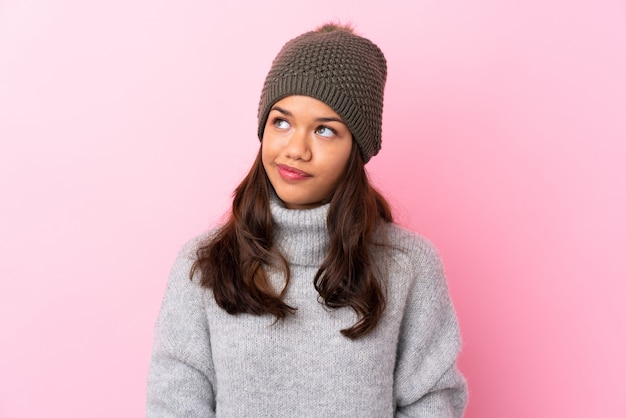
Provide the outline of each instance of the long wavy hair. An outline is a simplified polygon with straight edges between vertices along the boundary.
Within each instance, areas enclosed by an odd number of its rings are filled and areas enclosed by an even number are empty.
[[[270,197],[272,188],[263,166],[260,150],[250,171],[235,190],[231,213],[225,224],[203,245],[197,250],[197,258],[191,269],[190,277],[199,271],[201,286],[211,289],[218,305],[230,314],[247,313],[257,315],[270,314],[281,320],[297,309],[282,301],[289,284],[290,272],[286,259],[273,244],[273,222],[270,210]],[[370,183],[357,147],[354,143],[345,174],[331,197],[327,220],[327,225],[330,241],[328,252],[314,278],[314,285],[325,305],[332,309],[348,307],[354,310],[358,318],[354,325],[340,331],[345,337],[356,339],[370,333],[377,325],[386,306],[386,298],[381,278],[376,276],[371,253],[375,229],[383,223],[392,222],[392,216],[389,204]],[[280,293],[274,290],[264,270],[264,266],[278,267],[285,275],[285,285]]]

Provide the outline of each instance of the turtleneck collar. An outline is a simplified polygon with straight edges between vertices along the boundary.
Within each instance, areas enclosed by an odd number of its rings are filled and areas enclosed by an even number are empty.
[[[290,264],[319,267],[328,252],[329,239],[326,222],[330,203],[311,209],[287,209],[278,197],[272,194],[270,201],[270,209],[274,225],[274,243]]]

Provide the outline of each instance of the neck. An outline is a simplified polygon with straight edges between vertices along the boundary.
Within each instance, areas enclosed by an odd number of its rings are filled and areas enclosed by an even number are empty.
[[[274,225],[274,243],[290,264],[319,266],[327,255],[329,239],[326,222],[329,204],[310,209],[287,209],[277,197],[271,196],[270,208]]]

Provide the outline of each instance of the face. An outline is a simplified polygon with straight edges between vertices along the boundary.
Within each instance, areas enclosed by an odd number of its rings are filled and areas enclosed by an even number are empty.
[[[274,189],[287,208],[294,209],[314,208],[326,202],[333,194],[340,180],[344,175],[353,144],[351,133],[338,114],[323,102],[307,96],[289,96],[273,104],[264,129],[262,144],[262,159],[264,168]]]

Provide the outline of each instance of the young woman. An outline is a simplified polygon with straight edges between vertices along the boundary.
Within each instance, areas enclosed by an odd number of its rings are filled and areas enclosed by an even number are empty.
[[[460,346],[459,329],[437,252],[427,240],[394,224],[388,203],[368,182],[364,164],[380,150],[383,95],[387,69],[385,58],[377,46],[343,26],[327,25],[288,41],[275,59],[264,85],[258,110],[260,151],[250,171],[236,190],[230,217],[224,225],[186,244],[174,264],[155,330],[155,341],[148,383],[148,417],[457,417],[463,414],[466,401],[466,383],[455,365]]]

